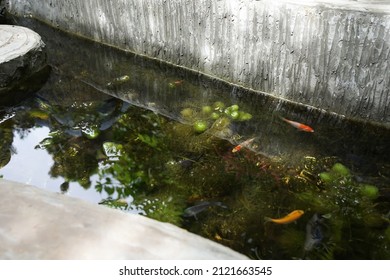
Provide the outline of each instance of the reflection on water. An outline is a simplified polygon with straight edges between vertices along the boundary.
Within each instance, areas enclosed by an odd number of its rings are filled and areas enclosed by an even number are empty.
[[[2,153],[0,174],[5,178],[32,184],[55,191],[76,196],[103,205],[175,224],[244,253],[254,259],[389,259],[390,233],[390,174],[389,147],[390,131],[384,128],[343,119],[314,108],[308,108],[275,99],[180,69],[71,37],[33,22],[24,22],[42,35],[48,47],[48,58],[52,70],[46,84],[29,99],[16,106],[2,109],[0,127]],[[312,132],[301,125],[308,125],[314,128]],[[282,118],[299,122],[299,124],[288,122]]]
[[[1,169],[1,174],[8,179],[22,182],[27,184],[38,185],[42,187],[57,190],[60,184],[62,183],[61,180],[50,180],[47,176],[49,170],[53,163],[52,157],[45,151],[34,148],[41,140],[46,137],[50,129],[46,127],[42,127],[40,128],[32,128],[25,136],[15,133],[12,145],[17,148],[14,152],[9,163]],[[32,159],[40,164],[33,165],[30,163]],[[42,178],[46,178],[46,181],[42,181]],[[23,169],[23,173],[19,171]]]
[[[0,170],[0,174],[6,179],[28,184],[38,186],[45,189],[56,192],[61,192],[61,187],[64,183],[64,178],[48,176],[50,174],[50,170],[54,163],[52,156],[45,150],[35,148],[42,140],[49,136],[49,127],[35,127],[22,134],[15,133],[12,146],[16,147],[10,160],[7,165]],[[102,197],[107,197],[94,191],[87,191],[79,186],[79,184],[74,182],[69,182],[69,190],[67,194],[73,197],[77,197],[95,203],[101,201]],[[94,175],[89,179],[96,184],[98,176]]]

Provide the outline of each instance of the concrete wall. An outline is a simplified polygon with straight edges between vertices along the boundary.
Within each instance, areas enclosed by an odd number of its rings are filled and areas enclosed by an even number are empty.
[[[46,21],[58,27],[128,50],[190,68],[258,91],[321,108],[351,117],[379,122],[390,125],[390,1],[351,1],[265,0],[261,1],[247,0],[221,0],[217,1],[203,0],[117,0],[113,1],[99,0],[50,0],[43,1],[9,0],[7,6],[10,12],[21,15],[30,15]]]

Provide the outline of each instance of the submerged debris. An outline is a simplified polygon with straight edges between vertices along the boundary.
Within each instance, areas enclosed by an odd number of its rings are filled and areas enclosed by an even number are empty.
[[[324,217],[321,215],[317,213],[315,213],[307,223],[306,226],[306,236],[304,246],[304,250],[306,251],[310,251],[316,246],[320,244],[324,237],[323,228]]]
[[[204,211],[210,207],[215,206],[219,206],[219,207],[227,209],[228,207],[221,202],[205,201],[203,201],[193,206],[189,207],[184,210],[183,217],[189,218],[187,217],[195,217],[193,218],[197,219],[197,214],[198,214]]]
[[[106,88],[112,89],[129,81],[130,79],[131,78],[127,75],[125,75],[115,78],[106,85],[108,87]]]

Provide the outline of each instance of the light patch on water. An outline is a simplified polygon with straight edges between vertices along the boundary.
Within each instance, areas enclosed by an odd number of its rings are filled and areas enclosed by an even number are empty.
[[[27,184],[38,186],[45,189],[48,189],[57,183],[57,187],[62,183],[60,179],[46,180],[42,182],[42,178],[46,178],[49,171],[53,163],[51,156],[46,151],[39,149],[34,149],[35,146],[49,134],[49,127],[41,127],[32,129],[31,129],[29,133],[22,138],[19,134],[14,133],[13,147],[15,147],[15,153],[8,164],[0,170],[0,174],[4,176],[5,179],[11,180]]]
[[[31,185],[51,191],[56,192],[60,192],[60,185],[64,182],[64,178],[52,178],[49,174],[51,167],[54,163],[52,157],[48,154],[46,150],[35,148],[41,141],[47,137],[50,131],[48,127],[37,127],[30,130],[30,132],[22,137],[18,133],[14,133],[13,147],[15,148],[16,153],[12,155],[10,162],[0,170],[0,174],[5,179]],[[92,186],[95,186],[98,179],[98,175],[93,175],[90,179],[92,183],[90,189],[86,190],[80,186],[77,182],[70,182],[67,194],[73,197],[77,197],[94,203],[101,201],[102,197]]]

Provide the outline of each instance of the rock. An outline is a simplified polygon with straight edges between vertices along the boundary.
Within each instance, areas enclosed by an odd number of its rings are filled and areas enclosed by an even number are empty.
[[[138,215],[126,213],[103,206],[91,204],[62,194],[48,192],[35,187],[0,179],[0,259],[247,259],[245,256],[219,244],[196,235],[168,223],[163,223]]]
[[[45,45],[37,33],[25,27],[8,25],[0,25],[0,101],[10,92],[16,95],[29,91],[28,87],[24,86],[20,86],[20,84],[27,80],[32,76],[41,71],[46,65],[46,56],[43,50]],[[8,96],[7,99],[17,98],[20,96]]]

